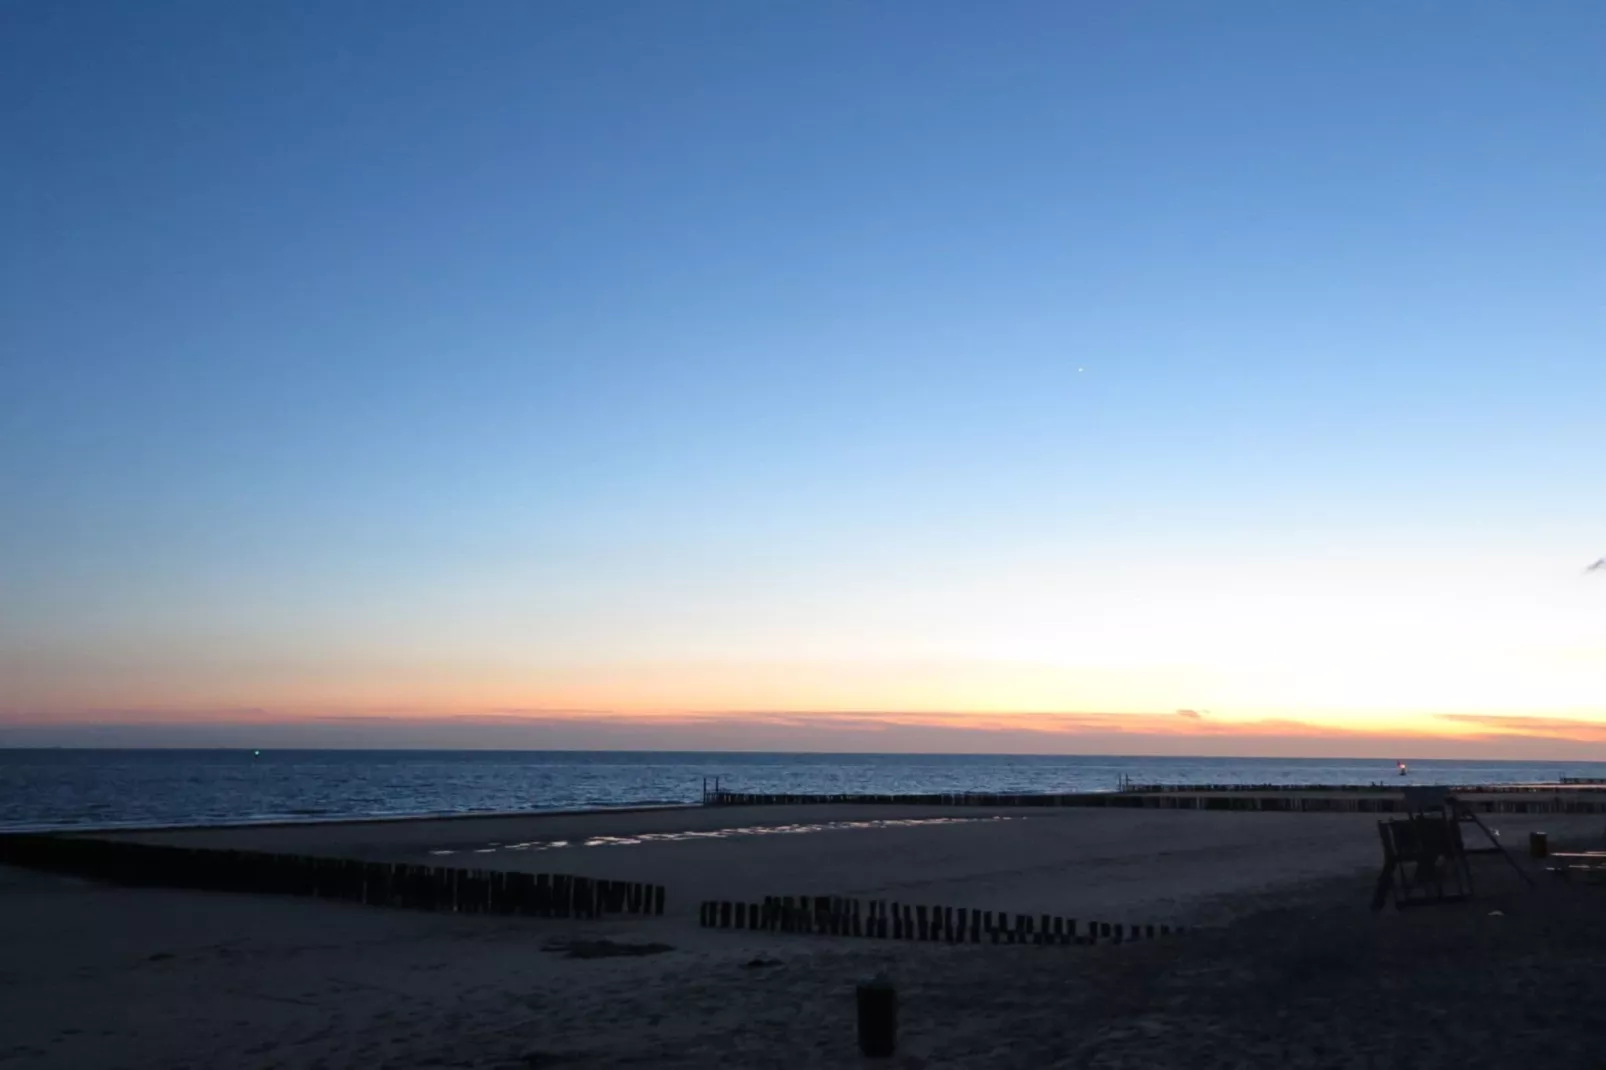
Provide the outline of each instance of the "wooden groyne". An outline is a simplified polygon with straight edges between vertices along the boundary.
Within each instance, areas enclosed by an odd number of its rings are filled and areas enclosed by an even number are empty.
[[[1536,783],[1449,785],[1412,784],[1397,782],[1376,782],[1368,784],[1288,784],[1270,783],[1248,784],[1241,783],[1221,784],[1142,784],[1124,780],[1117,794],[1149,794],[1313,793],[1328,793],[1402,795],[1407,788],[1431,788],[1459,796],[1487,794],[1512,795],[1550,794],[1578,790],[1590,785],[1606,786],[1606,779],[1572,778],[1564,777],[1553,783]]]
[[[989,808],[1100,808],[1320,813],[1403,813],[1409,810],[1402,790],[1373,786],[1169,785],[1111,792],[1019,794],[993,793],[845,794],[774,794],[714,790],[705,795],[705,806],[879,805]],[[1493,786],[1454,787],[1448,790],[1472,812],[1484,814],[1606,814],[1606,793],[1553,786]]]
[[[249,851],[181,847],[48,834],[0,835],[0,863],[122,884],[305,896],[420,910],[565,918],[595,918],[611,914],[662,915],[665,903],[665,887],[648,883],[602,880],[571,875],[455,868]]]
[[[1066,793],[1044,794],[982,793],[923,793],[867,794],[860,793],[802,794],[746,793],[721,789],[708,791],[703,800],[706,806],[772,806],[826,804],[851,805],[962,806],[993,808],[1018,807],[1116,806],[1139,808],[1142,803],[1119,793]]]
[[[927,942],[1056,945],[1078,945],[1152,940],[1184,933],[1181,926],[1098,922],[1045,914],[1037,915],[961,907],[904,904],[882,900],[862,900],[831,896],[767,897],[760,903],[706,900],[699,905],[699,924],[704,928],[727,929]]]

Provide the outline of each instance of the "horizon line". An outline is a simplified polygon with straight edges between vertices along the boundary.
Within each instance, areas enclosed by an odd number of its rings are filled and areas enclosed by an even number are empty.
[[[1184,761],[1256,761],[1385,763],[1394,762],[1489,764],[1606,764],[1606,758],[1590,759],[1443,757],[1412,757],[1408,752],[1395,759],[1361,755],[1155,754],[1100,752],[1061,753],[926,751],[903,750],[883,751],[824,751],[767,749],[591,747],[546,747],[393,745],[389,746],[336,745],[316,746],[228,746],[211,744],[143,746],[116,743],[100,745],[13,745],[0,741],[0,751],[61,751],[84,752],[117,751],[150,752],[282,753],[289,752],[579,754],[613,754],[771,756],[837,758],[876,757],[984,759],[999,758],[1045,761],[1083,758]]]

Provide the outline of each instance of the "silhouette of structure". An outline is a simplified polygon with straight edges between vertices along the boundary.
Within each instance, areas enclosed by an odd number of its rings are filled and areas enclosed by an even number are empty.
[[[1534,882],[1477,816],[1443,787],[1405,788],[1406,818],[1378,822],[1385,860],[1375,886],[1371,906],[1374,911],[1382,908],[1391,896],[1397,908],[1468,901],[1475,893],[1468,855],[1500,853],[1529,886]],[[1471,822],[1483,832],[1490,846],[1468,850],[1462,836],[1462,823]]]

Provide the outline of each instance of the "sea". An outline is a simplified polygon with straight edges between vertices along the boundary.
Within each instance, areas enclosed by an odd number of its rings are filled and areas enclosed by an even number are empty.
[[[0,831],[168,826],[537,811],[695,803],[714,782],[729,790],[782,793],[1070,792],[1116,790],[1124,779],[1144,783],[1343,784],[1402,783],[1394,762],[1372,759],[1332,759],[663,752],[0,749]],[[1483,784],[1553,781],[1561,775],[1606,777],[1606,762],[1410,761],[1408,784]]]

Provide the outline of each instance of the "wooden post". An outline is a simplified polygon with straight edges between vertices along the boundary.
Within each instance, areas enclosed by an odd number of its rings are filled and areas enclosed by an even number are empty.
[[[592,918],[596,916],[595,909],[595,888],[592,878],[578,877],[574,880],[575,888],[576,916],[583,918]]]

